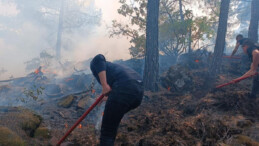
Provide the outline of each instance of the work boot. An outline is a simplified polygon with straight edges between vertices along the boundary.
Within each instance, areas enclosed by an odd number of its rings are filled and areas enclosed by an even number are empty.
[[[114,146],[114,139],[112,138],[101,138],[100,141],[100,146]]]

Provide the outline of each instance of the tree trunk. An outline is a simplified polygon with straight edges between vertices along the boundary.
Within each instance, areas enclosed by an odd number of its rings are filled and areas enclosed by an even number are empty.
[[[56,56],[57,60],[60,60],[61,54],[62,35],[63,28],[63,24],[64,8],[64,0],[61,0],[61,6],[59,16],[59,20],[58,31],[57,35],[56,50]]]
[[[191,43],[192,45],[192,26],[190,26],[188,34],[189,35],[188,38],[188,50],[189,48],[188,53],[190,53],[192,52]]]
[[[148,0],[147,9],[147,15],[146,34],[146,48],[145,59],[144,78],[144,85],[146,90],[157,91],[158,89],[159,69],[159,59],[158,40],[158,26],[159,10],[159,6],[160,0]]]
[[[182,6],[183,8],[182,1],[183,0],[179,0],[179,10],[180,14],[181,22],[184,22],[184,16]],[[192,29],[191,31],[191,27],[187,30],[189,30],[188,33],[188,49],[189,49],[188,51],[190,54],[191,50],[191,41],[192,43],[191,33]]]
[[[179,8],[181,20],[183,22],[184,21],[184,17],[182,7],[182,0],[179,0]]]
[[[225,45],[225,39],[227,30],[227,26],[228,16],[230,0],[221,0],[220,13],[219,19],[219,23],[218,27],[217,34],[216,42],[214,50],[214,55],[211,63],[209,69],[210,77],[214,78],[219,72],[221,64],[222,57]]]
[[[259,0],[252,0],[251,5],[251,16],[249,28],[248,34],[248,38],[256,42],[258,41],[258,29],[259,13]]]

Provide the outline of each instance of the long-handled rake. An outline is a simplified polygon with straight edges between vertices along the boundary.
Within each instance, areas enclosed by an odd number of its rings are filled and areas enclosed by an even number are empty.
[[[107,96],[107,94],[102,94],[101,96],[96,99],[96,100],[86,112],[80,117],[77,121],[66,133],[59,141],[56,146],[60,146],[60,145],[66,138],[78,125],[91,111],[92,110],[93,110],[98,103],[105,97],[103,96]]]
[[[250,76],[241,78],[239,80],[233,81],[220,85],[216,86],[216,88],[220,88],[231,84],[234,84],[242,80],[255,76],[259,74],[257,71],[256,73]]]

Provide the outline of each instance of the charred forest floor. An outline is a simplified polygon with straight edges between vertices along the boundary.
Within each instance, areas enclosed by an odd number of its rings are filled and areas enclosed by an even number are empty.
[[[228,82],[241,75],[236,62],[225,63],[215,83],[211,85],[210,81],[206,77],[206,67],[202,63],[191,69],[185,66],[179,65],[172,66],[168,71],[161,76],[161,82],[160,91],[155,93],[151,92],[145,92],[141,106],[125,115],[121,122],[118,132],[115,144],[117,146],[171,146],[176,145],[183,146],[200,145],[207,146],[240,146],[244,145],[251,146],[259,146],[259,96],[256,100],[248,98],[251,86],[252,80],[248,79],[236,84],[230,85],[216,90],[213,86]],[[83,113],[94,101],[96,95],[88,94],[73,95],[60,98],[50,98],[38,105],[41,110],[30,111],[22,107],[0,107],[0,127],[8,128],[21,142],[15,145],[34,145],[36,146],[55,145],[58,141]],[[64,145],[72,145],[85,146],[98,145],[99,141],[100,127],[103,106],[94,110],[71,134],[66,140]],[[69,106],[62,107],[61,103],[65,104],[69,101]],[[4,146],[7,142],[2,144]]]

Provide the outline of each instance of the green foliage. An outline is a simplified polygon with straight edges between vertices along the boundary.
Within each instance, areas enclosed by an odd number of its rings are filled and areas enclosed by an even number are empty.
[[[145,0],[139,0],[131,1],[129,5],[129,1],[125,0],[120,0],[121,7],[118,9],[118,13],[123,16],[130,19],[130,23],[128,24],[123,24],[115,20],[113,20],[112,28],[111,28],[109,33],[110,37],[121,36],[125,36],[130,39],[131,44],[132,44],[130,48],[130,54],[135,58],[140,58],[144,56],[145,40],[146,19],[146,11],[147,1]]]
[[[212,29],[213,25],[214,19],[203,16],[204,17],[194,17],[192,11],[190,10],[186,10],[184,14],[184,21],[176,18],[179,18],[179,13],[177,12],[172,13],[171,18],[174,18],[173,21],[169,21],[164,18],[164,22],[160,24],[160,50],[162,50],[164,54],[177,56],[182,53],[187,51],[185,50],[188,46],[189,41],[194,42],[194,44],[192,44],[192,48],[200,48],[196,46],[198,41],[202,40],[203,41],[207,39],[211,39],[214,35],[216,30]],[[191,38],[189,38],[189,34],[191,31]]]
[[[120,0],[121,6],[118,10],[118,13],[124,16],[125,17],[130,17],[131,19],[131,25],[135,25],[139,26],[139,30],[143,30],[146,26],[146,11],[147,1],[145,0],[136,0],[130,4],[125,0]]]
[[[133,44],[135,45],[133,47],[132,45],[130,49],[130,53],[133,57],[134,55],[134,58],[140,58],[144,56],[144,52],[145,48],[144,50],[146,43],[145,45],[146,41],[146,38],[144,34],[143,34],[140,36],[136,37],[130,40],[132,41],[129,41]]]
[[[206,7],[210,9],[203,9],[203,11],[209,14],[210,14],[211,17],[216,17],[214,16],[219,17],[220,11],[220,6],[221,0],[204,0],[205,4]],[[207,11],[209,10],[212,12]]]
[[[37,87],[36,85],[33,85],[32,87],[28,89],[26,88],[25,87],[23,92],[27,97],[31,97],[33,100],[37,101],[40,95],[42,95],[44,90],[45,90],[45,88],[40,86],[41,87]],[[23,98],[21,98],[22,103],[23,102],[25,102],[27,101]]]
[[[196,18],[193,22],[193,27],[192,27],[194,34],[193,32],[192,39],[195,40],[204,40],[205,38],[210,39],[214,36],[215,32],[215,31],[216,30],[212,29],[213,23],[214,22],[213,19],[206,17],[200,17]],[[206,35],[205,36],[205,37],[202,36]]]
[[[180,18],[180,14],[179,9],[177,9],[179,1],[169,0],[161,0],[160,8],[159,27],[159,48],[161,53],[164,54],[177,56],[182,53],[187,51],[185,50],[191,42],[195,42],[192,44],[192,48],[200,48],[196,46],[197,42],[212,38],[215,33],[215,29],[214,29],[218,10],[218,2],[206,1],[206,4],[211,6],[213,8],[212,13],[216,15],[198,17],[194,17],[193,12],[187,9],[183,11],[184,18],[183,22]],[[131,23],[127,24],[123,24],[113,19],[113,24],[110,30],[110,37],[121,36],[125,36],[130,39],[131,47],[129,48],[131,56],[134,58],[141,58],[144,56],[145,48],[145,42],[146,38],[145,34],[146,24],[146,12],[147,0],[137,0],[133,1],[125,0],[120,0],[121,6],[118,10],[119,14],[129,19]],[[191,2],[182,1],[184,5],[191,5]],[[191,36],[191,38],[188,37]]]

